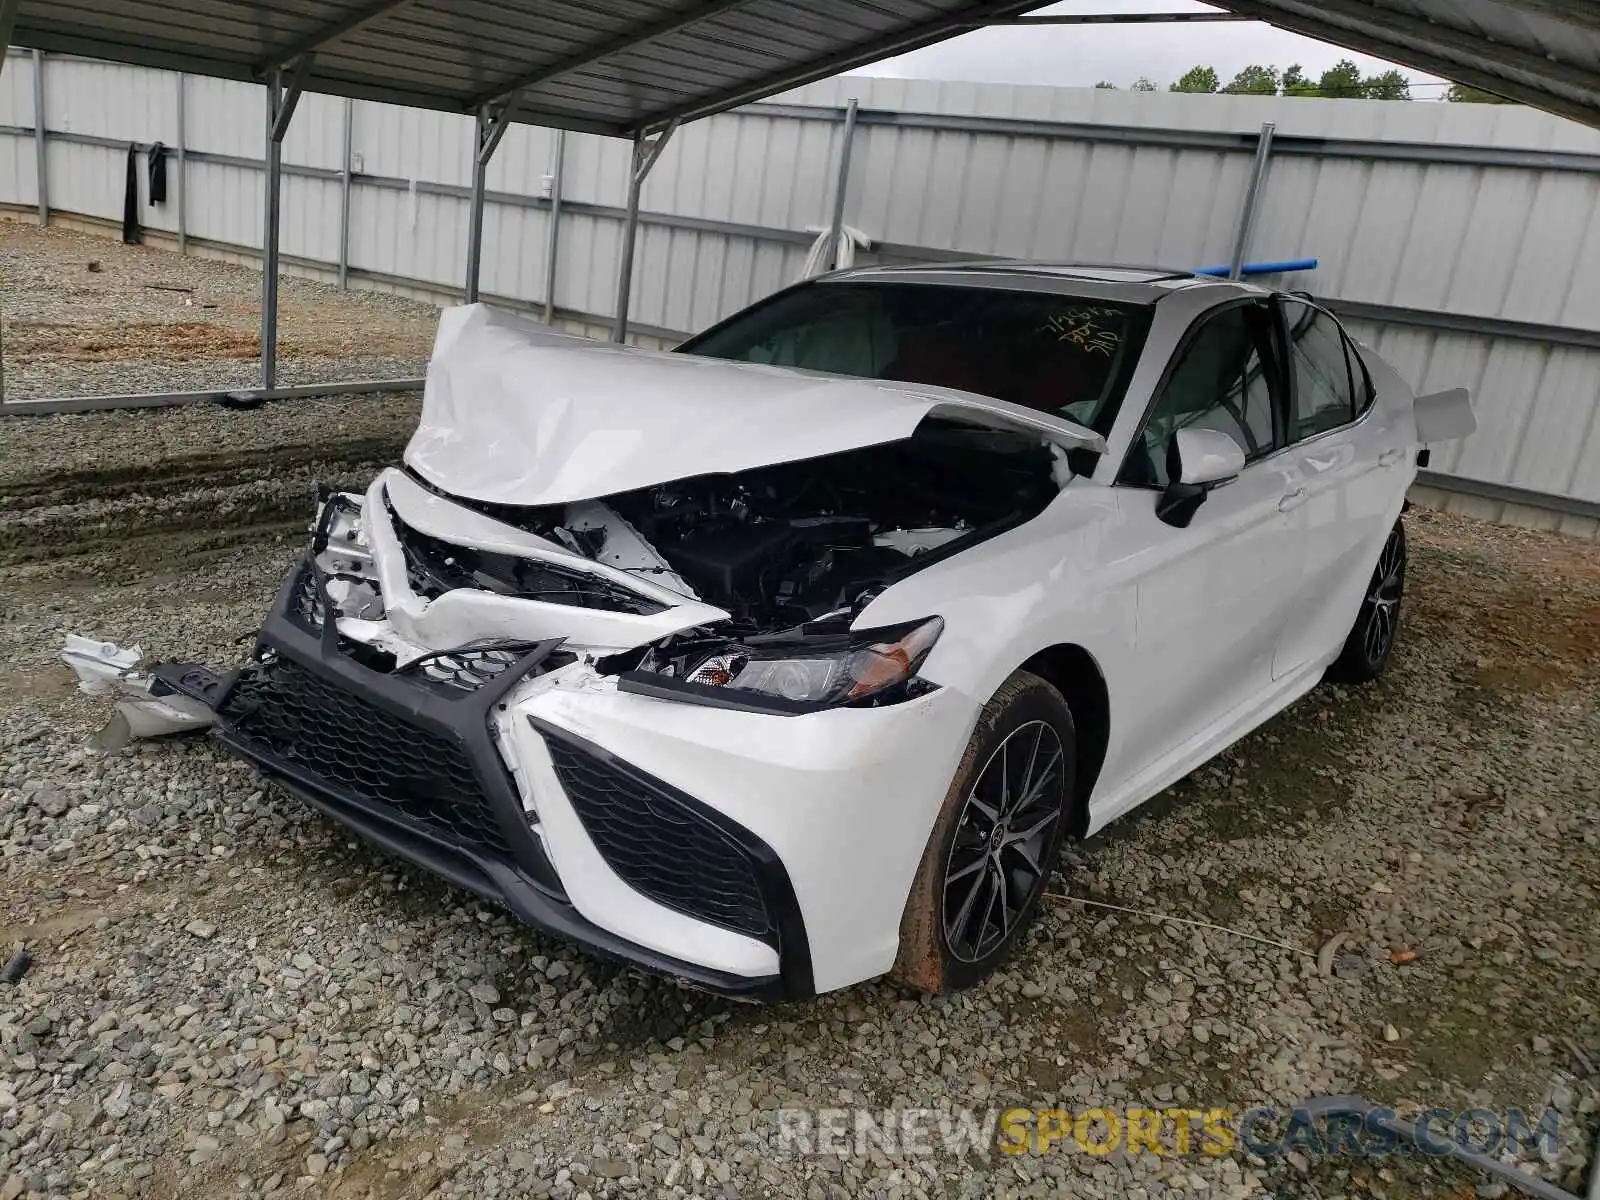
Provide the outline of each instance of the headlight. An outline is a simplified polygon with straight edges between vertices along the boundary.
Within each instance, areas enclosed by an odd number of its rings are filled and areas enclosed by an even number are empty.
[[[933,617],[918,622],[852,634],[789,637],[705,645],[686,653],[665,655],[646,664],[644,670],[628,673],[634,681],[672,679],[684,684],[675,698],[737,699],[736,693],[746,693],[752,707],[765,707],[759,698],[769,698],[777,711],[802,712],[871,700],[910,682],[942,632],[943,618]]]

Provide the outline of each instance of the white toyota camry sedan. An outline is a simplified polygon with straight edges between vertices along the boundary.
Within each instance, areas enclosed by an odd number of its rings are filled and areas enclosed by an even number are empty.
[[[1011,952],[1036,913],[1064,839],[1084,837],[1190,772],[1326,678],[1360,682],[1382,673],[1398,633],[1407,557],[1400,511],[1427,444],[1471,432],[1465,392],[1417,398],[1396,372],[1310,299],[1167,271],[1012,263],[969,263],[842,272],[783,291],[665,354],[584,341],[480,305],[443,313],[417,431],[399,464],[357,491],[325,494],[308,554],[280,591],[249,663],[225,676],[167,667],[157,686],[205,702],[224,745],[362,836],[510,909],[528,924],[726,994],[803,996],[887,973],[927,993],[975,984]]]

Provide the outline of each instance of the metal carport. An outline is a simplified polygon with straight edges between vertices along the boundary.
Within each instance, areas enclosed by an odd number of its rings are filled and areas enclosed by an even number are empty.
[[[281,143],[302,92],[309,91],[476,115],[479,133],[470,209],[466,298],[477,296],[485,169],[510,122],[632,138],[635,149],[613,337],[625,337],[640,184],[676,125],[986,25],[1053,20],[1026,14],[1039,0],[814,0],[702,0],[689,4],[638,0],[48,0],[0,0],[0,51],[8,44],[264,84],[267,93],[265,218],[263,234],[262,395],[315,394],[317,388],[274,389]],[[1600,8],[1585,0],[1214,0],[1229,11],[1445,76],[1600,127]],[[339,391],[415,386],[417,381],[371,381],[369,385],[329,385]]]

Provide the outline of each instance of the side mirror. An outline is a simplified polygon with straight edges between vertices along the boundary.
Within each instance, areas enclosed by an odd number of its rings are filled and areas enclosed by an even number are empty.
[[[1416,397],[1414,407],[1418,441],[1423,444],[1457,440],[1467,437],[1475,431],[1477,424],[1468,389],[1457,388]]]
[[[1186,528],[1210,491],[1232,481],[1245,467],[1245,454],[1232,437],[1218,430],[1185,428],[1177,431],[1168,446],[1168,472],[1171,482],[1157,503],[1156,514],[1161,521],[1178,528]]]

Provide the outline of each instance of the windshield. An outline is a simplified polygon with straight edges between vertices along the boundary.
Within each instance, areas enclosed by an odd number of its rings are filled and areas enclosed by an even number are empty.
[[[1147,306],[1037,292],[905,283],[827,282],[796,288],[733,317],[680,347],[682,352],[718,358],[815,370],[859,377],[943,386],[979,393],[1073,420],[1107,434],[1148,331],[1151,309]]]

